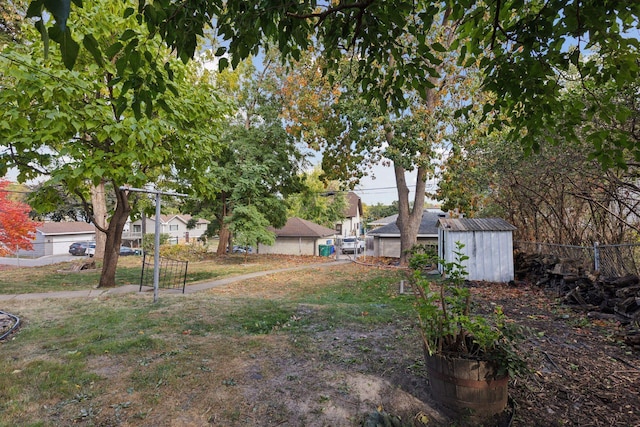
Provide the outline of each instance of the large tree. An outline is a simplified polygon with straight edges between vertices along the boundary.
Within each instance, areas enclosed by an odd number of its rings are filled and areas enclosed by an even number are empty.
[[[265,232],[266,226],[283,227],[287,218],[284,197],[301,189],[300,169],[305,163],[305,156],[285,129],[281,119],[282,101],[275,89],[269,60],[259,74],[250,60],[243,63],[236,69],[214,76],[218,89],[237,102],[233,114],[229,118],[223,134],[220,150],[214,161],[200,166],[201,172],[214,176],[217,182],[216,192],[198,193],[198,200],[187,201],[186,207],[191,213],[212,218],[209,234],[219,234],[218,254],[224,254],[235,236],[240,239],[242,244],[272,243],[273,235]],[[182,184],[191,187],[191,179],[185,179]]]
[[[198,173],[197,162],[208,163],[217,150],[220,121],[227,110],[214,94],[212,86],[198,79],[194,70],[173,59],[158,37],[150,34],[145,26],[139,24],[135,16],[125,16],[126,2],[102,1],[84,5],[67,28],[83,38],[83,42],[92,56],[80,55],[72,73],[65,68],[51,46],[51,55],[43,57],[43,48],[34,37],[29,56],[8,48],[2,54],[2,87],[0,91],[1,116],[0,121],[0,174],[4,175],[9,167],[18,167],[20,181],[43,176],[50,178],[35,199],[43,210],[51,206],[50,189],[59,185],[82,200],[88,207],[93,199],[92,221],[106,237],[103,267],[99,287],[115,286],[115,274],[123,228],[131,211],[131,193],[125,187],[139,188],[158,182],[159,178],[179,174],[190,177],[193,187],[201,191],[214,191],[215,179]],[[151,103],[145,85],[169,88],[161,99]],[[114,204],[107,208],[103,191],[111,191]]]
[[[580,64],[579,78],[592,78],[598,85],[608,82],[620,87],[638,79],[638,29],[640,25],[640,2],[588,0],[507,1],[453,0],[444,2],[431,0],[377,0],[334,2],[276,0],[258,3],[217,0],[171,0],[156,2],[142,0],[126,14],[138,14],[152,32],[158,32],[184,61],[192,57],[197,47],[197,38],[208,27],[212,27],[218,37],[227,41],[217,54],[229,54],[234,65],[268,45],[275,45],[286,59],[296,59],[313,43],[321,44],[325,70],[336,69],[345,57],[351,58],[357,84],[369,99],[377,99],[381,106],[401,111],[407,106],[406,89],[416,89],[427,99],[432,77],[438,74],[437,63],[429,61],[438,52],[445,49],[441,43],[425,36],[437,15],[444,10],[448,10],[447,19],[458,24],[451,48],[460,51],[460,65],[477,65],[485,76],[483,83],[484,88],[497,94],[486,106],[485,113],[498,110],[505,114],[493,123],[498,127],[508,124],[527,150],[537,149],[540,135],[549,136],[548,129],[557,129],[558,117],[548,113],[560,110],[570,115],[580,112],[582,106],[563,103],[564,78],[571,66]],[[47,32],[42,21],[37,21],[43,35],[63,43],[63,57],[68,67],[73,66],[78,47],[68,26],[70,0],[32,0],[30,16],[41,16],[44,5],[55,16],[55,29]],[[599,150],[594,140],[595,152],[604,164],[623,163],[627,152],[635,159],[640,158],[640,147],[631,144],[626,133],[611,133],[612,150]],[[148,101],[163,91],[144,82],[139,88]],[[127,71],[136,66],[137,61],[119,70],[118,76],[131,82],[138,81]],[[616,104],[602,99],[598,108],[615,115],[618,111]],[[564,128],[563,137],[575,139],[575,128]],[[408,37],[412,43],[398,43],[399,38]],[[229,61],[224,56],[220,63],[224,67]],[[595,110],[588,110],[587,115],[597,114]]]
[[[9,181],[0,178],[0,256],[4,256],[15,252],[21,249],[30,251],[33,247],[32,242],[35,237],[36,229],[38,224],[30,219],[29,214],[31,210],[30,206],[20,201],[14,200],[10,197]]]
[[[401,252],[400,262],[406,262],[407,253],[417,242],[417,236],[424,209],[427,179],[434,174],[439,146],[445,141],[453,103],[458,107],[461,97],[469,98],[467,81],[472,73],[455,66],[456,55],[444,51],[423,59],[426,67],[434,67],[441,77],[430,77],[429,85],[405,91],[406,108],[400,113],[389,111],[377,102],[368,102],[360,87],[351,75],[351,62],[343,61],[338,73],[330,72],[325,79],[319,71],[326,62],[313,54],[298,68],[284,79],[287,89],[283,92],[292,94],[291,107],[286,118],[294,124],[290,127],[302,139],[323,150],[322,165],[328,178],[354,183],[363,176],[372,165],[383,162],[393,166],[398,197],[398,218],[396,222],[400,230]],[[455,25],[446,19],[446,12],[425,36],[442,46],[442,50],[451,43]],[[397,43],[410,47],[415,41],[408,35],[399,36]],[[409,172],[415,172],[415,183],[408,182]],[[411,185],[416,187],[413,200],[409,199]],[[386,67],[385,63],[378,66],[381,71]],[[426,97],[420,96],[421,91]]]

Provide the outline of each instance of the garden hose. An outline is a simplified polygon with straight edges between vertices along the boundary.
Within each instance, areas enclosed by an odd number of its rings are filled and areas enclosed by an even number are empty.
[[[9,330],[2,335],[0,336],[0,340],[4,339],[8,336],[15,330],[16,330],[20,323],[20,318],[12,314],[2,311],[0,311],[0,315],[5,315],[13,319],[15,323],[14,324]]]

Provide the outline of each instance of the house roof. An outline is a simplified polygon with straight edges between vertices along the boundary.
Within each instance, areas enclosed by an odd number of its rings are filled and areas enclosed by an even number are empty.
[[[348,192],[346,196],[346,201],[347,205],[345,209],[345,217],[350,218],[358,217],[356,216],[363,211],[361,199],[358,195],[353,192]]]
[[[390,216],[389,216],[372,221],[368,223],[371,226],[376,226],[378,227],[386,225],[391,223],[395,223],[397,219],[398,215],[399,214],[395,214]]]
[[[439,227],[452,231],[512,231],[517,228],[501,218],[439,218]]]
[[[424,210],[418,233],[418,237],[437,237],[438,231],[437,232],[438,219],[440,219],[442,215],[446,215],[443,211]],[[369,235],[384,237],[400,237],[400,231],[395,221],[366,233]]]
[[[175,219],[180,221],[184,223],[188,223],[192,216],[188,214],[177,214],[165,215],[163,213],[160,217],[161,223],[166,224],[170,222]],[[211,221],[205,220],[207,219],[198,218],[197,223],[207,224]],[[151,221],[155,221],[155,215],[148,218]],[[137,222],[140,220],[136,221]]]
[[[288,219],[284,227],[273,230],[277,237],[325,237],[335,235],[335,230],[317,224],[297,217],[293,217]]]
[[[85,234],[97,231],[93,224],[82,222],[46,222],[36,228],[37,232],[46,235],[55,235],[78,234]]]

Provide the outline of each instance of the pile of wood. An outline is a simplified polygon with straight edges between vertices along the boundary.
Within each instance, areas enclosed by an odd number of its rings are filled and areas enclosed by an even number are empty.
[[[634,274],[618,277],[603,277],[596,272],[590,271],[590,266],[583,261],[558,257],[553,255],[515,253],[515,271],[516,279],[537,285],[553,291],[562,298],[563,302],[587,313],[590,318],[615,320],[623,326],[624,330],[623,338],[626,344],[640,351],[640,277]]]

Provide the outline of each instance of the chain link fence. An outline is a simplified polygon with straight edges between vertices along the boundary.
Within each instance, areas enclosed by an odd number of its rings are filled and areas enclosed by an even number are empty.
[[[596,245],[595,249],[596,259],[598,263],[598,269],[606,276],[623,276],[631,274],[640,275],[640,271],[638,261],[640,261],[640,244],[620,244],[618,245]]]
[[[551,255],[555,256],[561,259],[565,259],[582,262],[582,263],[595,271],[600,271],[604,276],[615,277],[620,277],[631,274],[640,275],[640,244],[632,244],[600,245],[596,243],[592,246],[584,246],[566,245],[546,243],[516,241],[514,245],[516,249],[524,253]]]

